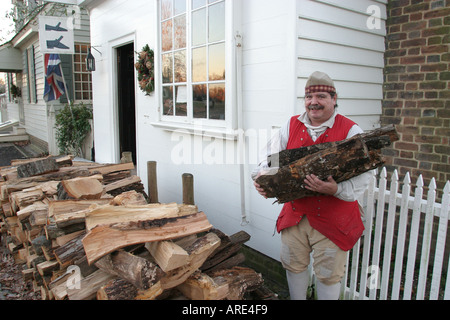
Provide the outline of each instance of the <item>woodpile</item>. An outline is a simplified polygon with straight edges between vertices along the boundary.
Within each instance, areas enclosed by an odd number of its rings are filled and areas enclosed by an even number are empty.
[[[147,195],[139,177],[133,175],[134,165],[130,163],[105,165],[89,162],[77,162],[66,156],[13,161],[9,167],[0,168],[0,220],[2,236],[6,237],[7,247],[14,256],[16,264],[24,264],[23,277],[32,281],[36,291],[40,290],[42,299],[68,300],[86,300],[90,299],[113,300],[181,299],[209,300],[222,299],[244,299],[245,293],[259,289],[263,283],[262,276],[251,269],[239,266],[245,259],[240,251],[241,245],[250,239],[249,235],[242,231],[229,236],[214,228],[207,219],[207,215],[191,204],[155,203]]]
[[[287,150],[268,156],[268,162],[271,169],[269,173],[258,177],[256,181],[266,192],[268,198],[277,198],[277,203],[283,203],[310,196],[314,196],[319,194],[305,188],[304,181],[307,175],[314,174],[321,180],[325,180],[331,175],[337,183],[344,181],[368,171],[381,167],[384,163],[381,150],[399,139],[396,128],[392,125],[361,134],[342,141],[319,144],[296,149]]]

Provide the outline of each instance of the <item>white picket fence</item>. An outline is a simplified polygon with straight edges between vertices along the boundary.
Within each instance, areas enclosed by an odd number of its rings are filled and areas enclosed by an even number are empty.
[[[414,195],[410,195],[412,187],[409,173],[405,176],[401,192],[399,193],[399,182],[397,170],[393,173],[390,182],[390,190],[387,189],[387,171],[383,168],[377,185],[377,178],[374,176],[366,193],[363,200],[363,205],[365,209],[365,231],[363,236],[348,255],[347,272],[342,284],[341,298],[349,300],[361,299],[382,300],[386,299],[397,300],[402,299],[407,300],[411,299],[450,300],[450,260],[444,270],[446,246],[448,253],[450,244],[449,236],[447,232],[449,219],[450,195],[450,181],[445,185],[441,203],[436,202],[436,185],[434,177],[429,185],[426,200],[423,199],[424,191],[424,183],[421,175],[417,180]]]

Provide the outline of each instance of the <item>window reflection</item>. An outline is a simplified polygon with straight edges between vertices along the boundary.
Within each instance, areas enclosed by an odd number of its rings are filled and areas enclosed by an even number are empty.
[[[174,114],[173,105],[173,87],[171,86],[166,86],[164,87],[163,88],[163,114],[166,115],[172,115]]]
[[[221,80],[225,80],[225,46],[224,42],[219,44],[209,46],[209,81]]]
[[[212,119],[225,120],[225,84],[210,84],[209,89],[209,118]]]
[[[161,19],[164,20],[169,18],[172,16],[173,8],[172,4],[172,0],[162,0],[161,3]]]
[[[192,50],[192,81],[195,82],[199,82],[206,81],[207,79],[206,51],[206,47],[203,47]]]
[[[168,54],[164,54],[162,57],[162,71],[163,83],[172,83],[173,81],[173,61],[172,54],[170,53]]]
[[[198,119],[201,118],[207,118],[207,107],[206,109],[207,101],[207,86],[206,84],[203,84],[199,85],[194,85],[193,88],[193,116]]]
[[[193,9],[196,9],[200,7],[205,5],[206,4],[206,0],[192,0],[192,5]]]
[[[180,16],[175,18],[174,21],[175,28],[174,29],[174,49],[178,49],[185,48],[186,46],[186,15],[182,15]]]
[[[179,51],[174,54],[174,59],[175,63],[174,64],[175,78],[175,82],[179,83],[180,82],[185,82],[187,81],[186,77],[187,73],[186,68],[186,50],[181,50],[183,51]]]
[[[162,51],[164,52],[172,50],[172,32],[173,34],[172,25],[172,20],[168,20],[168,21],[162,23],[161,29],[162,43]]]
[[[185,86],[176,86],[176,111],[175,111],[177,116],[187,116],[187,87]]]
[[[209,7],[209,42],[213,42],[220,41],[225,39],[225,5],[224,1]]]
[[[206,9],[202,9],[197,11],[193,12],[192,17],[192,45],[195,46],[202,45],[206,43],[206,35],[207,31],[206,22]]]

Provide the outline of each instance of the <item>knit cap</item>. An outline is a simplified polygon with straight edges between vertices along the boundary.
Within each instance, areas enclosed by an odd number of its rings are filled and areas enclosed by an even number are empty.
[[[320,92],[325,92],[336,93],[336,91],[333,80],[326,74],[322,72],[318,71],[312,73],[307,82],[305,88],[305,94]]]

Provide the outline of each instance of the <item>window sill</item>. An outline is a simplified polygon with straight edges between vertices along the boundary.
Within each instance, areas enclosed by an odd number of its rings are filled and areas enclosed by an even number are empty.
[[[173,132],[184,133],[198,136],[216,138],[227,140],[238,141],[239,131],[225,128],[209,127],[203,125],[185,124],[166,122],[161,121],[159,122],[154,122],[150,123],[155,127],[160,128],[166,131]]]

